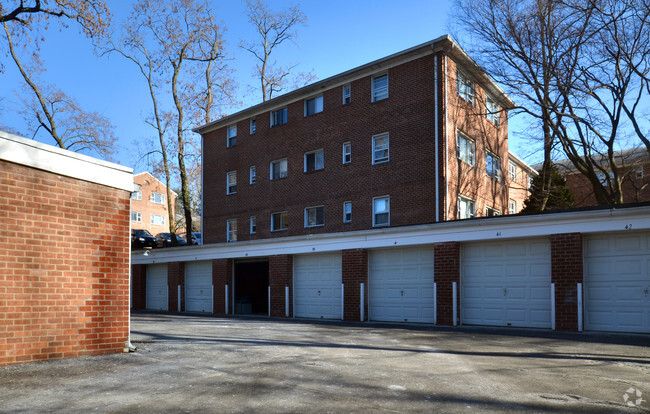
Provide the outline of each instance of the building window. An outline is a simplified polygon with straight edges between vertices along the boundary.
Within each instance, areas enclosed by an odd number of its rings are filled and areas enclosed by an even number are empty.
[[[517,214],[517,203],[516,201],[511,199],[510,201],[509,199],[509,214]]]
[[[347,164],[351,163],[351,142],[347,142],[343,144],[343,164]]]
[[[309,172],[317,170],[320,170],[324,168],[324,154],[323,149],[307,153],[304,156],[304,171]]]
[[[489,152],[486,152],[486,171],[487,175],[495,179],[500,180],[500,162],[499,157]]]
[[[457,89],[460,96],[467,101],[474,104],[475,94],[474,84],[466,75],[461,72],[457,72]]]
[[[250,121],[250,134],[252,135],[256,133],[256,120],[255,118],[251,118]]]
[[[270,179],[275,180],[287,177],[287,162],[286,158],[281,160],[273,161],[270,165]]]
[[[472,166],[476,165],[475,164],[475,142],[465,136],[459,132],[457,136],[457,157],[461,160]]]
[[[163,194],[152,192],[150,196],[150,200],[152,203],[161,204],[165,204],[165,195]]]
[[[319,206],[317,207],[313,207],[305,208],[305,227],[318,227],[324,225],[324,206]]]
[[[351,201],[347,201],[343,203],[343,222],[346,223],[350,223],[352,219],[352,205]]]
[[[288,229],[288,214],[285,210],[284,212],[271,213],[271,231],[282,231]]]
[[[229,242],[233,242],[237,241],[237,219],[230,219],[228,220],[227,221],[227,241]]]
[[[642,165],[635,167],[635,175],[637,179],[642,179],[643,177],[644,170]]]
[[[458,202],[458,219],[464,219],[473,218],[475,215],[475,202],[468,198],[459,195]]]
[[[140,212],[131,211],[131,221],[136,222],[142,222],[142,213]]]
[[[250,219],[250,234],[256,234],[256,216],[251,216]]]
[[[494,123],[497,126],[499,126],[500,114],[501,108],[491,97],[487,96],[486,99],[486,115],[487,119]]]
[[[509,175],[511,180],[516,181],[516,166],[514,163],[510,162],[509,165]]]
[[[500,211],[496,209],[490,207],[486,207],[486,216],[489,217],[500,216]]]
[[[140,190],[136,191],[131,193],[131,199],[134,200],[142,200],[142,191]]]
[[[349,85],[344,85],[342,88],[342,103],[345,104],[349,104],[351,101],[351,86]]]
[[[323,111],[323,96],[319,96],[311,99],[305,100],[304,107],[304,117],[309,116]]]
[[[389,161],[389,133],[379,135],[375,136],[374,135],[372,139],[373,159],[372,163],[375,164]]]
[[[372,77],[372,102],[374,102],[388,98],[389,94],[388,84],[388,77],[387,73],[382,75]]]
[[[227,194],[235,194],[237,191],[237,175],[236,171],[232,171],[227,173]]]
[[[249,177],[249,183],[252,185],[256,183],[256,168],[255,166],[251,166],[250,168]]]
[[[165,216],[152,214],[150,218],[150,224],[152,225],[156,225],[161,226],[165,225]]]
[[[279,110],[271,112],[271,115],[270,126],[273,127],[285,124],[287,123],[287,108],[284,108]]]
[[[373,198],[373,227],[382,226],[386,226],[390,224],[390,196],[384,196],[380,197]]]
[[[532,179],[530,175],[526,175],[525,179],[527,184],[527,188],[530,189],[531,189],[532,185]]]
[[[227,126],[227,147],[232,147],[236,145],[237,139],[237,125]]]

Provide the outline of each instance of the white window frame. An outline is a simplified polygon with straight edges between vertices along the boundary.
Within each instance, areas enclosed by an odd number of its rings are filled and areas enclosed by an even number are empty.
[[[282,125],[288,123],[288,111],[287,107],[285,107],[280,109],[273,111],[270,112],[270,126],[271,128]],[[281,111],[283,114],[283,119],[281,120],[285,121],[281,123],[277,123],[276,114],[280,113]]]
[[[288,163],[286,158],[285,158],[277,160],[271,161],[270,166],[270,179],[271,181],[286,178],[288,175]],[[280,167],[279,170],[278,177],[274,177],[274,168],[273,170],[274,165],[279,163]],[[284,175],[283,172],[283,165],[284,167]]]
[[[343,164],[347,164],[351,163],[351,142],[344,142],[342,148],[342,162]]]
[[[134,200],[142,200],[142,190],[137,190],[139,191],[132,192],[131,195],[131,199]]]
[[[527,176],[526,174],[527,189],[530,189],[532,186],[532,179],[531,175],[528,174]]]
[[[227,190],[226,194],[229,195],[236,194],[237,192],[237,171],[231,171],[227,173],[226,182],[227,180]]]
[[[281,212],[277,212],[271,213],[271,232],[283,231],[287,231],[288,229],[288,212],[286,211],[279,211]],[[280,215],[280,222],[281,228],[275,229],[274,226],[274,216],[277,216],[275,215]],[[283,217],[286,218],[286,223],[283,219]]]
[[[487,217],[491,217],[500,216],[501,214],[499,210],[492,207],[487,207],[486,205],[486,209],[485,216]]]
[[[485,151],[486,169],[486,174],[490,177],[500,182],[501,175],[500,162],[500,158],[495,154],[490,151]],[[493,168],[490,170],[488,170],[489,165],[488,161],[488,157],[492,158],[491,164]]]
[[[644,175],[644,169],[643,165],[637,165],[635,169],[635,175],[636,179],[642,179]]]
[[[256,216],[250,216],[249,223],[249,230],[250,234],[256,234]]]
[[[349,84],[342,86],[342,104],[345,105],[351,103],[351,86],[352,85]]]
[[[386,195],[387,196],[374,197],[372,201],[372,223],[373,227],[381,227],[390,226],[390,196]],[[376,201],[386,201],[387,211],[385,212],[378,212],[376,209]],[[385,223],[377,223],[377,216],[381,214],[381,215],[385,214],[387,215],[387,219]]]
[[[472,218],[476,216],[476,203],[473,199],[460,195],[458,197],[458,219],[465,219]],[[465,217],[462,216],[461,204],[464,203],[466,204],[464,211],[468,211],[467,207],[472,207],[468,210],[470,214]]]
[[[467,75],[460,71],[457,71],[457,91],[460,97],[474,105],[476,92],[475,91],[475,84]]]
[[[516,181],[516,177],[517,175],[516,170],[517,170],[516,166],[517,165],[510,161],[509,164],[509,176],[511,180]]]
[[[304,117],[306,117],[317,114],[323,112],[324,108],[324,99],[323,94],[309,99],[305,99],[304,104]],[[313,112],[309,112],[309,107],[311,102],[313,102]]]
[[[153,225],[157,225],[164,226],[165,224],[165,217],[166,216],[162,215],[151,214],[150,219],[150,224]],[[160,218],[159,222],[156,221],[156,218]]]
[[[256,184],[256,166],[251,166],[249,169],[249,184],[251,185]]]
[[[256,120],[255,118],[251,118],[249,122],[249,127],[250,135],[254,135],[256,132]]]
[[[373,165],[390,161],[390,140],[389,133],[383,133],[381,134],[377,134],[372,137],[372,163]],[[381,139],[386,138],[385,149],[384,146],[377,148],[377,140]],[[377,159],[377,151],[385,151],[386,155]]]
[[[319,227],[323,227],[325,219],[324,216],[324,205],[314,206],[305,208],[304,213],[304,227],[307,228]],[[318,224],[318,215],[319,209],[321,213],[320,215],[322,222]],[[310,224],[311,221],[315,224]],[[311,217],[313,213],[313,218]]]
[[[500,120],[501,108],[495,100],[491,96],[487,95],[485,104],[486,108],[486,115],[487,119],[491,121],[497,128],[500,124]]]
[[[142,213],[140,212],[135,211],[131,211],[131,221],[141,223],[142,221]],[[134,218],[135,215],[135,220]]]
[[[236,125],[231,125],[227,127],[227,147],[232,147],[236,145],[237,143],[237,125],[235,124]]]
[[[166,198],[164,194],[159,193],[155,192],[151,192],[150,196],[150,200],[152,203],[159,204],[165,204]]]
[[[324,169],[324,149],[319,149],[317,150],[311,151],[304,154],[304,172],[309,172],[318,171]],[[314,169],[308,169],[308,157],[314,155]]]
[[[381,74],[373,75],[371,79],[371,102],[375,102],[389,98],[389,80],[388,73],[383,73]],[[386,85],[378,87],[376,86],[377,81],[385,77],[386,81]]]
[[[458,130],[457,137],[457,158],[462,161],[473,167],[475,166],[476,162],[476,145],[475,141],[464,134]]]
[[[352,221],[352,202],[350,201],[345,201],[343,204],[343,223],[351,223]]]
[[[509,199],[509,214],[517,214],[517,204],[516,200]]]
[[[236,242],[237,240],[237,219],[228,219],[227,222],[227,242]]]

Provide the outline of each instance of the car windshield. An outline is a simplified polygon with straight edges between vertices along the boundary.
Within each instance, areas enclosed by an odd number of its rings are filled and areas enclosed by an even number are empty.
[[[134,234],[138,236],[151,236],[153,237],[149,231],[147,230],[136,230],[138,229],[134,230]]]

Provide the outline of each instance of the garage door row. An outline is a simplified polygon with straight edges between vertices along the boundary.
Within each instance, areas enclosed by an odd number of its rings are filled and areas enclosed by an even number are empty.
[[[522,240],[463,244],[461,248],[459,320],[462,324],[473,325],[552,328],[551,249],[549,239]],[[601,331],[650,332],[650,233],[627,233],[614,235],[584,237],[584,329]],[[436,318],[435,304],[434,251],[432,246],[372,250],[368,251],[368,319],[376,321],[434,323]],[[293,313],[295,317],[331,319],[343,319],[343,290],[341,253],[294,255]],[[187,311],[212,312],[211,266],[209,262],[186,263],[185,287]],[[165,310],[167,306],[166,265],[149,265],[147,271],[147,308]]]

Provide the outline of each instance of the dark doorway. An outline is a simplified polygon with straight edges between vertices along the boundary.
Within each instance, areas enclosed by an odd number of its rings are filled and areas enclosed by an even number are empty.
[[[268,309],[269,266],[268,261],[244,261],[242,262],[235,262],[234,283],[234,313],[242,315],[268,315]]]

